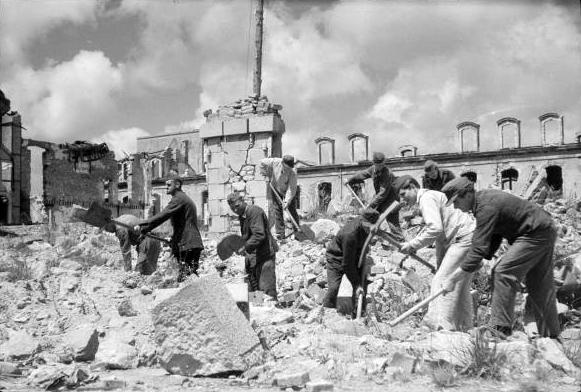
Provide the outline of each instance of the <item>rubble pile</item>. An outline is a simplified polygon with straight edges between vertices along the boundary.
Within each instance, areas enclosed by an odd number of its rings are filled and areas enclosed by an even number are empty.
[[[282,105],[278,104],[271,104],[266,96],[261,96],[258,98],[252,96],[247,98],[238,100],[233,103],[219,106],[215,113],[210,109],[204,112],[204,115],[208,121],[219,118],[239,118],[255,114],[263,115],[266,114],[277,114],[282,109]]]
[[[225,286],[242,282],[245,273],[243,256],[235,255],[224,261],[218,259],[215,241],[205,240],[198,278],[194,277],[177,284],[177,263],[164,245],[156,272],[148,277],[122,270],[121,254],[116,237],[76,224],[51,235],[36,229],[0,241],[0,385],[9,389],[27,382],[29,390],[89,387],[95,389],[187,390],[202,385],[209,390],[285,390],[383,390],[388,386],[394,390],[409,389],[410,382],[431,391],[441,378],[465,391],[484,381],[459,375],[476,374],[476,353],[491,361],[477,365],[520,391],[524,379],[542,389],[546,385],[568,391],[581,381],[581,324],[575,317],[576,309],[568,304],[568,322],[560,343],[547,339],[530,339],[520,330],[507,341],[494,345],[462,332],[432,332],[420,325],[421,311],[391,329],[388,322],[427,296],[432,275],[427,268],[378,241],[369,248],[370,277],[367,313],[357,321],[321,306],[327,287],[325,245],[339,227],[334,221],[313,222],[317,242],[291,240],[282,243],[277,254],[278,303],[259,292],[249,294],[247,309],[235,317],[221,317],[241,305],[227,298]],[[560,227],[556,258],[563,257],[573,266],[581,262],[579,247],[579,209],[573,202],[557,200],[544,204]],[[419,256],[435,265],[435,251],[429,248],[419,251]],[[215,372],[226,378],[205,380],[191,376],[205,376]]]

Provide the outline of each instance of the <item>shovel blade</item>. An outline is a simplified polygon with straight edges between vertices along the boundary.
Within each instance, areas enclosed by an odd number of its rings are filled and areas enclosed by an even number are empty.
[[[102,206],[97,202],[92,202],[88,210],[80,207],[74,207],[72,217],[93,226],[100,227],[104,226],[111,221],[112,211]]]
[[[307,241],[314,241],[315,237],[315,234],[310,227],[306,224],[302,224],[301,226],[300,224],[300,230],[294,232],[294,236],[296,240],[300,242]]]
[[[218,255],[221,260],[225,260],[232,256],[234,252],[241,248],[245,244],[241,236],[234,234],[229,234],[220,240],[220,241],[217,245],[217,251]]]

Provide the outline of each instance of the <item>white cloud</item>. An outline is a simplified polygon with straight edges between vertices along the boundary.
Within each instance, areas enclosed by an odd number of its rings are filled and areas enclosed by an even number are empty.
[[[127,128],[129,129],[114,130],[110,130],[98,137],[91,139],[91,142],[96,143],[107,143],[109,149],[115,152],[116,159],[120,159],[124,157],[128,154],[137,153],[137,138],[140,137],[152,136],[146,131],[139,128]]]
[[[5,83],[15,108],[22,113],[25,125],[29,130],[28,137],[54,141],[88,138],[103,130],[102,125],[107,123],[107,116],[116,110],[114,96],[122,85],[121,72],[100,52],[81,51],[72,60],[36,71],[28,67],[22,69],[10,80]]]

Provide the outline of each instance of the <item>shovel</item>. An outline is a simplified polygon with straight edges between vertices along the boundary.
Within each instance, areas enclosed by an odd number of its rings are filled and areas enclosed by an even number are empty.
[[[361,269],[363,264],[366,257],[367,252],[369,244],[374,235],[374,231],[376,234],[382,222],[386,219],[388,215],[394,211],[399,207],[400,203],[395,200],[380,216],[377,221],[374,225],[374,229],[371,230],[366,239],[362,249],[358,263],[358,269]],[[361,318],[363,299],[363,294],[358,295],[357,305],[356,318]],[[362,275],[366,274],[365,273],[365,269],[362,270]],[[365,279],[365,276],[361,276],[361,280]]]
[[[133,229],[133,226],[111,219],[112,212],[107,208],[103,207],[97,202],[92,202],[88,210],[78,206],[74,207],[72,216],[75,218],[88,224],[94,226],[101,228],[110,223],[114,223],[115,225],[130,229]],[[150,233],[142,234],[143,235],[169,244],[170,242],[166,239]]]
[[[362,201],[358,196],[351,186],[349,184],[345,183],[345,185],[350,191],[352,195],[358,202],[361,206],[362,208],[366,208],[365,204]]]
[[[229,234],[220,240],[220,241],[217,245],[217,254],[221,260],[225,260],[232,256],[235,252],[244,246],[245,243],[241,236],[234,234]]]
[[[420,302],[398,317],[393,320],[388,322],[388,326],[392,327],[398,324],[410,316],[417,311],[421,309],[426,306],[438,297],[447,291],[443,288],[441,290],[428,297]]]
[[[299,226],[298,224],[288,210],[288,208],[284,208],[288,215],[293,225],[294,229],[295,239],[301,242],[307,240],[313,241],[315,238],[314,232],[306,225]],[[283,200],[273,186],[269,180],[268,183],[271,189],[277,200],[281,206],[284,206]]]

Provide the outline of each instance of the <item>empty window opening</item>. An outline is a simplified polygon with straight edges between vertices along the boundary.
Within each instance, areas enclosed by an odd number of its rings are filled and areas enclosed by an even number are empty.
[[[513,190],[513,185],[517,182],[518,178],[518,172],[516,169],[510,168],[509,169],[503,170],[501,173],[501,188],[504,190]]]
[[[326,212],[328,207],[331,200],[331,197],[332,187],[331,183],[325,182],[318,184],[318,187],[319,210],[321,212]]]
[[[477,173],[473,171],[469,171],[462,173],[461,176],[462,177],[468,178],[470,181],[476,183],[477,179]]]
[[[559,166],[549,166],[545,168],[547,175],[547,184],[555,191],[561,191],[563,185],[562,168]]]

